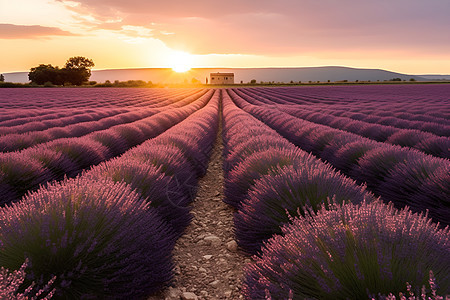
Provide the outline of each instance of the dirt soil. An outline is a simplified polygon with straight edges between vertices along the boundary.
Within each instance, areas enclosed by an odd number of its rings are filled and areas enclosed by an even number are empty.
[[[184,235],[178,240],[174,250],[175,271],[174,284],[160,294],[149,298],[148,300],[164,299],[168,300],[183,299],[187,300],[202,299],[208,300],[221,299],[244,299],[240,291],[244,265],[250,262],[250,258],[237,249],[237,245],[234,240],[233,227],[233,217],[234,209],[222,201],[223,197],[224,176],[222,168],[222,152],[223,148],[220,128],[211,156],[206,175],[199,180],[199,187],[196,198],[191,205],[193,218]]]

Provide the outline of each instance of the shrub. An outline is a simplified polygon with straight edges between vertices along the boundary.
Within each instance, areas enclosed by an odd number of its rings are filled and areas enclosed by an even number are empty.
[[[42,163],[43,166],[51,171],[50,177],[58,180],[63,179],[64,175],[71,177],[78,173],[78,168],[74,162],[66,155],[64,153],[58,152],[49,148],[32,148],[27,151],[27,156]]]
[[[266,135],[262,135],[255,137],[248,137],[246,142],[242,143],[238,145],[230,151],[230,155],[224,159],[224,171],[226,172],[230,171],[233,167],[245,159],[245,158],[254,153],[259,152],[270,149],[279,149],[292,148],[293,146],[290,142],[277,136],[273,134],[268,134]]]
[[[429,273],[430,274],[429,278],[428,283],[430,287],[430,291],[428,291],[424,284],[420,290],[421,294],[416,296],[413,291],[418,291],[418,287],[414,288],[406,281],[406,293],[399,292],[399,300],[419,300],[420,298],[430,300],[441,300],[445,299],[441,296],[437,295],[437,287],[436,280],[431,269]],[[389,293],[388,296],[379,294],[377,296],[373,295],[368,296],[373,300],[397,300],[393,293]],[[448,300],[448,294],[445,300]],[[409,296],[407,299],[405,295]]]
[[[29,263],[27,258],[18,271],[16,270],[10,273],[9,270],[2,267],[0,267],[0,299],[9,300],[23,300],[27,299],[33,300],[37,299],[48,300],[54,295],[55,289],[51,289],[51,285],[54,283],[55,277],[50,280],[44,287],[35,293],[31,293],[35,284],[33,283],[28,287],[27,287],[23,293],[19,292],[19,289],[25,280],[26,274],[25,270]]]
[[[114,127],[110,129],[113,132],[119,134],[119,136],[126,140],[127,144],[127,148],[130,148],[135,146],[141,143],[145,140],[145,136],[138,126],[134,124],[123,124]]]
[[[350,173],[352,178],[355,178],[358,182],[362,183],[366,182],[369,189],[378,193],[379,184],[383,182],[391,170],[395,168],[395,166],[407,160],[409,152],[407,149],[385,145],[385,147],[378,147],[368,151],[359,159],[358,164]]]
[[[450,288],[450,241],[449,228],[440,229],[425,216],[414,214],[407,209],[399,211],[392,206],[377,201],[358,205],[350,204],[331,204],[331,211],[323,208],[316,214],[308,215],[304,218],[295,218],[291,224],[283,228],[283,236],[276,236],[268,242],[263,250],[261,258],[256,258],[255,263],[246,268],[243,293],[249,299],[264,299],[266,289],[274,299],[287,299],[290,290],[295,298],[338,299],[367,299],[368,295],[375,294],[399,293],[403,290],[406,282],[419,287],[427,283],[429,271],[433,270],[437,280],[439,293],[447,293]]]
[[[134,298],[143,297],[159,289],[170,281],[172,265],[170,252],[174,244],[174,235],[151,207],[124,183],[115,184],[111,181],[95,181],[80,178],[50,184],[45,188],[26,196],[22,201],[0,210],[0,266],[10,269],[17,269],[27,257],[31,263],[27,270],[27,282],[36,281],[36,287],[40,288],[56,275],[54,286],[58,297],[77,298]]]
[[[107,147],[110,153],[111,157],[117,156],[125,152],[128,148],[128,144],[125,138],[118,133],[112,130],[102,130],[104,131],[95,132],[90,135],[91,139],[100,143],[104,146]]]
[[[164,221],[171,225],[174,231],[181,234],[186,227],[190,222],[191,216],[187,207],[190,199],[176,183],[171,176],[168,176],[160,171],[160,169],[150,164],[142,164],[141,162],[131,159],[116,159],[100,164],[89,171],[86,176],[95,179],[109,179],[115,182],[124,182],[137,192],[154,208]]]
[[[370,141],[360,141],[356,140],[345,145],[337,149],[334,155],[327,156],[329,162],[344,173],[348,175],[353,168],[357,167],[358,161],[363,156],[369,151],[377,147],[376,142]]]
[[[450,140],[449,138],[441,137],[432,137],[425,139],[421,140],[418,144],[415,145],[415,148],[426,153],[439,157],[446,158],[450,158]]]
[[[386,142],[404,147],[410,147],[412,148],[422,140],[429,137],[434,135],[426,134],[422,131],[416,130],[398,130],[398,131],[390,136],[386,141]]]
[[[91,139],[87,138],[68,138],[66,139],[61,139],[54,142],[49,143],[47,147],[56,151],[64,154],[72,160],[77,166],[79,170],[89,167],[89,166],[97,164],[105,160],[108,153],[108,149],[100,143]]]
[[[182,152],[188,160],[191,165],[196,169],[199,176],[203,176],[205,174],[210,151],[210,141],[200,144],[200,138],[192,136],[191,138],[186,138],[186,132],[184,137],[178,136],[180,135],[171,134],[160,136],[152,142],[156,144],[169,145],[174,146]]]
[[[442,161],[435,159],[431,156],[425,157],[418,155],[409,155],[408,160],[397,164],[391,169],[378,188],[378,190],[382,196],[386,201],[392,201],[397,208],[401,208],[405,205],[411,205],[410,197],[419,192],[421,185],[440,168],[446,168],[450,172],[450,162],[448,162],[446,166],[442,165]],[[421,211],[427,209],[418,202],[415,207],[422,207]],[[436,202],[435,205],[439,203],[440,202]]]
[[[14,152],[12,153],[8,153],[4,155],[0,155],[0,185],[8,191],[6,192],[2,190],[0,205],[3,205],[19,199],[27,191],[34,188],[40,184],[49,180],[51,175],[48,169],[44,168],[43,164],[36,159],[26,159],[18,153]]]
[[[360,203],[365,199],[369,201],[373,200],[373,196],[365,191],[364,187],[357,186],[354,181],[341,175],[329,166],[316,161],[311,160],[297,166],[287,166],[276,175],[265,175],[252,188],[247,199],[243,201],[241,209],[236,214],[234,219],[236,239],[241,247],[250,254],[256,254],[265,240],[269,239],[275,234],[281,234],[281,228],[284,224],[289,223],[292,216],[304,215],[304,207],[317,211],[329,198],[339,203],[346,201],[354,203]]]
[[[432,174],[430,174],[428,178],[423,181],[418,188],[418,192],[411,196],[408,203],[413,211],[423,211],[428,208],[429,214],[435,221],[441,222],[443,226],[450,225],[449,214],[450,216],[450,166],[447,164],[440,167]]]
[[[276,175],[284,166],[293,165],[300,166],[312,160],[312,157],[305,152],[293,146],[291,149],[278,149],[274,148],[251,154],[243,161],[232,169],[227,175],[224,187],[224,202],[233,206],[238,209],[241,203],[247,195],[249,189],[254,185],[256,181],[264,175],[269,174]]]
[[[192,201],[197,185],[197,179],[195,170],[181,150],[172,145],[164,144],[157,144],[152,141],[148,143],[146,143],[144,147],[139,147],[127,152],[126,157],[134,159],[144,164],[151,164],[167,175],[172,177],[175,182]]]

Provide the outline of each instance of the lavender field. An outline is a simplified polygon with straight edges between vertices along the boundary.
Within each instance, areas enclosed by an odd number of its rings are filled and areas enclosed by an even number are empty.
[[[151,296],[163,299],[168,287],[175,285],[174,247],[191,223],[197,221],[191,209],[198,190],[204,188],[198,182],[207,172],[209,161],[216,159],[223,167],[223,201],[233,208],[233,232],[239,253],[249,258],[236,293],[230,293],[220,299],[393,299],[450,299],[450,84],[421,85],[376,85],[291,87],[134,89],[108,88],[75,88],[1,89],[0,97],[0,300],[27,297],[33,299],[145,299]],[[210,157],[217,140],[223,144],[222,157]],[[198,299],[218,299],[211,297],[198,295]]]

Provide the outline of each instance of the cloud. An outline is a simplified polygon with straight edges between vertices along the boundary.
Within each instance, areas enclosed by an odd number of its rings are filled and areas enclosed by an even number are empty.
[[[54,27],[48,27],[37,25],[26,25],[4,24],[0,24],[0,39],[27,39],[44,38],[52,36],[71,36],[76,35],[70,32],[62,30],[62,29]]]
[[[68,8],[84,16],[90,16],[92,26],[98,29],[111,29],[112,24],[102,20],[121,20],[113,25],[118,28],[147,28],[152,36],[159,39],[171,47],[199,54],[225,54],[292,55],[310,55],[319,56],[324,53],[334,52],[336,58],[343,55],[351,56],[387,52],[402,54],[415,53],[439,53],[443,55],[450,52],[450,36],[442,34],[443,29],[450,28],[450,19],[448,15],[450,8],[450,1],[446,0],[425,1],[421,0],[385,0],[371,1],[349,0],[264,0],[252,1],[230,0],[226,1],[210,0],[173,0],[159,1],[137,0],[72,0]]]

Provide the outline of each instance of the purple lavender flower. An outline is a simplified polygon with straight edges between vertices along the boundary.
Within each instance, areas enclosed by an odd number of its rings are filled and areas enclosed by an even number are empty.
[[[95,167],[82,177],[96,179],[109,179],[115,182],[125,182],[150,204],[166,223],[170,224],[173,230],[180,235],[190,222],[191,218],[188,206],[190,199],[183,189],[176,183],[172,176],[168,176],[161,171],[161,167],[158,168],[151,164],[143,164],[139,161],[131,159],[122,159],[118,158],[101,164]]]
[[[51,299],[56,290],[51,287],[56,278],[57,277],[52,278],[46,285],[36,292],[32,293],[35,284],[34,282],[22,292],[18,292],[22,285],[25,280],[26,274],[25,270],[29,264],[28,258],[24,260],[26,261],[21,265],[20,269],[11,272],[7,269],[0,267],[0,299],[4,299],[7,300],[11,299],[24,300],[28,299],[32,300],[39,299],[43,300],[47,300]]]
[[[371,201],[375,198],[362,187],[356,185],[354,181],[337,173],[330,166],[318,161],[310,160],[297,165],[286,166],[276,174],[269,174],[261,177],[252,188],[247,199],[245,199],[240,210],[236,213],[234,218],[236,239],[241,247],[250,254],[256,254],[260,249],[263,243],[275,234],[281,234],[281,228],[284,224],[289,223],[294,216],[304,215],[304,210],[317,210],[331,198],[337,203],[346,202],[359,203],[364,200]]]
[[[166,223],[160,219],[157,213],[125,183],[114,183],[110,181],[94,181],[84,178],[80,178],[51,184],[45,188],[26,196],[22,201],[0,210],[0,266],[10,269],[17,269],[26,257],[31,262],[27,270],[27,282],[35,281],[37,288],[42,288],[52,277],[57,276],[54,285],[58,297],[62,296],[70,298],[101,297],[136,298],[146,296],[170,282],[172,265],[171,254],[175,236]]]
[[[243,293],[247,299],[264,299],[264,290],[268,290],[274,299],[287,299],[288,291],[292,290],[294,298],[339,299],[367,299],[369,295],[380,293],[385,295],[391,292],[397,294],[405,289],[405,281],[417,286],[425,285],[429,279],[429,270],[433,270],[438,286],[437,293],[447,293],[450,289],[450,241],[449,228],[441,229],[429,219],[421,215],[414,214],[407,209],[399,210],[378,200],[370,203],[364,202],[357,205],[351,203],[341,204],[333,204],[328,210],[324,207],[317,213],[294,219],[292,224],[285,226],[282,230],[283,235],[276,236],[267,242],[260,257],[255,257],[255,262],[246,268]]]
[[[225,197],[224,202],[233,206],[238,209],[241,203],[247,195],[248,191],[255,183],[258,179],[267,174],[277,174],[284,166],[293,165],[299,166],[305,164],[311,163],[313,159],[312,156],[301,150],[296,147],[291,147],[283,149],[272,148],[251,154],[229,172],[225,181],[224,191]]]

